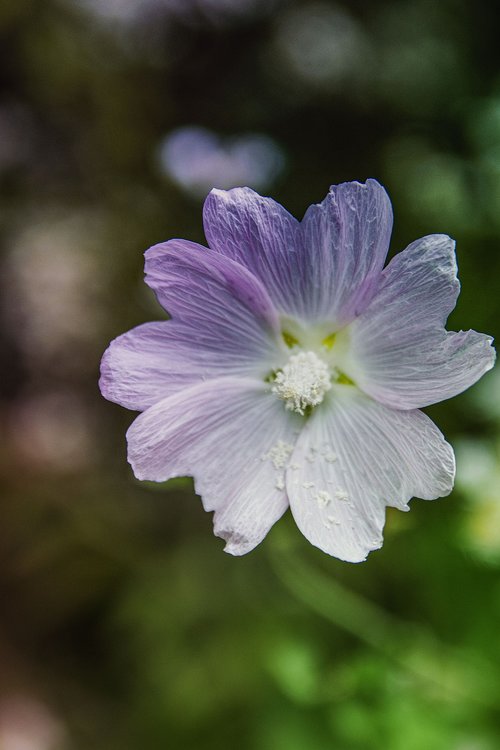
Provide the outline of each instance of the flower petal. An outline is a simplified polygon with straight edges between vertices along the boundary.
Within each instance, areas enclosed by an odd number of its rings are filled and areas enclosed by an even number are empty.
[[[270,368],[265,356],[258,357],[255,352],[242,341],[239,352],[227,345],[226,338],[214,335],[208,325],[203,329],[174,320],[142,324],[115,339],[106,350],[101,363],[101,377],[99,383],[102,394],[108,399],[118,403],[127,408],[142,411],[179,390],[201,381],[226,375],[248,377],[252,376],[263,379]]]
[[[432,499],[449,494],[453,484],[455,463],[452,449],[429,418],[420,411],[398,411],[389,409],[371,399],[351,385],[332,387],[324,404],[312,414],[298,438],[287,475],[287,488],[291,509],[298,526],[311,543],[328,553],[346,561],[359,562],[365,559],[368,552],[381,546],[386,504],[407,511],[407,503],[414,495],[426,499]]]
[[[173,320],[139,326],[111,343],[102,360],[100,386],[104,396],[129,408],[143,410],[181,388],[208,377],[235,375],[264,379],[271,370],[279,366],[286,355],[286,348],[280,336],[277,314],[262,284],[243,267],[231,260],[193,243],[175,240],[154,247],[146,252],[147,281],[157,294],[159,301],[174,315]]]
[[[280,312],[307,321],[326,321],[339,326],[352,319],[370,300],[387,253],[392,224],[392,212],[389,199],[384,189],[374,180],[368,180],[365,185],[355,182],[332,187],[323,203],[309,207],[301,225],[279,204],[268,198],[264,198],[248,188],[237,188],[229,191],[213,190],[206,199],[204,210],[205,233],[211,248],[240,262],[261,279]]]
[[[257,351],[269,347],[270,333],[279,331],[277,313],[262,283],[245,268],[232,260],[199,245],[181,240],[171,240],[151,247],[145,254],[146,282],[155,292],[160,302],[172,317],[202,328],[205,335],[224,338],[229,351],[238,351],[243,346],[253,348]]]
[[[309,286],[315,297],[315,315],[335,321],[335,327],[340,327],[361,313],[376,292],[378,282],[388,251],[393,221],[392,206],[385,190],[376,180],[370,179],[365,183],[351,182],[332,187],[322,203],[310,206],[302,222],[303,241],[308,255],[308,262],[315,266],[313,279]]]
[[[289,506],[284,486],[284,471],[296,438],[295,430],[300,426],[300,418],[285,410],[282,403],[267,391],[266,384],[249,379],[222,378],[190,387],[156,404],[138,417],[128,431],[129,460],[137,478],[163,482],[172,477],[194,475],[196,491],[202,496],[204,509],[215,512],[214,523],[215,534],[227,540],[226,551],[236,555],[244,554],[256,546]]]
[[[304,261],[301,244],[299,222],[278,203],[272,199],[261,196],[248,187],[228,190],[213,189],[206,199],[203,211],[204,229],[210,248],[241,263],[263,282],[273,301],[281,312],[292,313],[302,306],[305,291],[303,272]]]
[[[495,352],[491,346],[492,338],[474,331],[448,332],[443,328],[447,317],[455,305],[459,290],[453,240],[445,235],[431,235],[416,241],[391,261],[385,270],[378,292],[367,309],[350,327],[351,355],[351,370],[349,374],[364,391],[387,405],[401,409],[419,408],[451,397],[461,392],[477,381],[494,364]]]

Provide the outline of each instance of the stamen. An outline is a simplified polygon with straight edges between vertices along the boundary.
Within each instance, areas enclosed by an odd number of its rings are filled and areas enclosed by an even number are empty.
[[[355,385],[354,381],[348,376],[344,373],[338,370],[338,367],[337,370],[337,377],[336,381],[338,384],[349,385]]]
[[[336,337],[336,333],[331,333],[326,337],[322,340],[322,344],[326,349],[330,350],[332,349],[335,342]]]
[[[282,336],[285,343],[289,348],[292,348],[298,345],[299,343],[298,339],[292,334],[289,332],[285,330],[282,331]]]
[[[276,470],[285,468],[293,451],[293,445],[280,440],[278,440],[276,444],[270,449],[268,453],[262,455],[261,459],[264,461],[268,459],[271,461]]]
[[[313,352],[300,352],[291,356],[287,364],[277,374],[271,391],[285,401],[286,408],[303,415],[306,409],[320,404],[323,400],[325,394],[331,387],[329,367]]]

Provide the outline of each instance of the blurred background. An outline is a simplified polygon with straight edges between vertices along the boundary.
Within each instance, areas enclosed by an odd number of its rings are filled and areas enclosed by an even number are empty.
[[[463,293],[448,325],[499,334],[500,212],[500,63],[497,4],[486,0],[317,1],[283,0],[2,0],[0,7],[0,144],[1,346],[0,729],[0,750],[212,750],[231,747],[253,750],[498,750],[500,739],[500,381],[494,370],[469,392],[427,411],[457,449],[457,488],[449,498],[430,504],[415,500],[410,515],[389,511],[385,546],[360,565],[343,564],[310,547],[286,516],[255,551],[239,560],[225,555],[189,479],[158,486],[136,482],[127,464],[124,432],[134,415],[100,398],[97,386],[99,360],[110,339],[141,322],[162,318],[162,312],[142,280],[143,251],[153,243],[176,236],[203,242],[200,206],[210,187],[248,185],[283,202],[297,216],[322,199],[331,183],[374,176],[388,188],[396,211],[392,253],[425,233],[444,232],[456,237]]]

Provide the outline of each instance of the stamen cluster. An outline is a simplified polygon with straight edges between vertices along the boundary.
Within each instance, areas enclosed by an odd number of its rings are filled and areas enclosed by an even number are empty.
[[[327,364],[311,351],[293,354],[286,365],[277,374],[271,391],[285,401],[285,408],[303,415],[308,407],[316,406],[322,402],[326,392],[331,388],[331,376]]]

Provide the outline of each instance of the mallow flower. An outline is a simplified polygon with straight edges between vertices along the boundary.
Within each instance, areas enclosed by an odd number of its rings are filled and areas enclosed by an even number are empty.
[[[165,321],[144,323],[114,340],[103,356],[100,388],[105,397],[140,413],[127,432],[129,461],[137,478],[161,482],[177,476],[192,475],[206,511],[214,511],[214,533],[226,540],[226,552],[242,556],[257,546],[289,506],[299,529],[313,545],[345,561],[359,562],[372,550],[381,547],[386,505],[405,511],[412,496],[430,500],[451,493],[456,465],[452,448],[421,408],[461,393],[494,365],[492,338],[474,331],[447,332],[444,326],[459,293],[453,240],[442,234],[430,235],[413,242],[384,267],[392,228],[392,205],[383,187],[372,178],[364,184],[354,182],[333,186],[322,203],[310,206],[300,223],[279,204],[246,188],[210,191],[204,206],[204,224],[208,247],[177,238],[151,247],[145,254],[146,281],[171,317]]]

